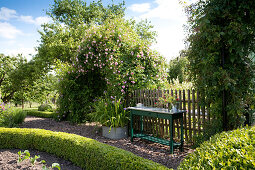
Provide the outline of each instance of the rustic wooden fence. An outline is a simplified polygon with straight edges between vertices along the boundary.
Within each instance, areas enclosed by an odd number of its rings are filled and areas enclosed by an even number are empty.
[[[132,101],[135,103],[141,103],[146,106],[157,107],[155,103],[157,102],[158,98],[163,96],[163,94],[167,93],[173,96],[177,96],[180,100],[180,109],[188,111],[184,115],[183,124],[184,122],[184,140],[187,142],[192,142],[192,137],[202,133],[206,122],[210,122],[211,118],[209,111],[209,106],[202,106],[199,102],[201,98],[198,92],[194,90],[135,90],[132,96]],[[144,117],[144,130],[146,133],[165,138],[169,137],[169,122],[168,120],[146,117]],[[180,121],[176,120],[174,123],[174,136],[176,139],[180,139]],[[139,130],[139,123],[138,119],[134,119],[136,120],[134,125],[136,130]],[[165,108],[167,106],[160,106]]]

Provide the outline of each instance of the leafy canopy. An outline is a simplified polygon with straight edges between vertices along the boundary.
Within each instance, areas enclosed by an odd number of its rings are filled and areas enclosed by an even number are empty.
[[[224,90],[226,101],[226,107],[228,123],[226,128],[231,129],[241,124],[240,119],[244,111],[247,99],[250,95],[253,84],[254,70],[254,65],[249,56],[254,52],[255,25],[255,20],[254,1],[250,0],[246,1],[232,0],[201,0],[195,4],[193,4],[186,10],[189,17],[189,35],[187,41],[189,42],[188,57],[190,64],[191,75],[194,81],[196,86],[201,93],[206,98],[206,102],[211,104],[211,113],[220,119],[222,119],[222,111],[223,103],[222,99]]]

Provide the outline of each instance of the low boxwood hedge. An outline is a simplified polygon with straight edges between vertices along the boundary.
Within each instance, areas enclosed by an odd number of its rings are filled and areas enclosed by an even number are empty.
[[[28,116],[32,116],[44,118],[54,118],[56,114],[55,112],[43,111],[39,111],[36,109],[26,109],[25,108],[24,113],[25,111]]]
[[[38,107],[38,111],[52,111],[52,106],[48,104],[43,104]]]
[[[124,169],[169,169],[164,166],[154,162],[135,155],[133,153],[108,145],[104,144],[92,139],[73,134],[70,134],[62,132],[55,132],[47,130],[37,129],[33,129],[5,128],[0,128],[0,148],[5,148],[34,149],[47,152],[63,158],[72,162],[78,166],[87,169],[105,169],[109,170]]]
[[[198,148],[193,153],[186,157],[179,167],[179,169],[203,169],[207,170],[214,169],[255,169],[255,127],[250,128],[248,127],[243,128],[227,132],[223,132],[212,137],[209,141],[205,142]]]

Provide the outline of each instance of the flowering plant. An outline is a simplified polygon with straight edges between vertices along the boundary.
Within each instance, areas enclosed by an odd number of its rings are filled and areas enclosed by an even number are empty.
[[[164,94],[163,97],[159,97],[158,100],[159,101],[154,104],[161,106],[164,105],[166,105],[168,109],[171,109],[172,107],[172,105],[178,105],[179,103],[179,98],[176,96],[171,96],[171,94]]]
[[[4,111],[5,109],[5,104],[3,103],[4,104],[0,104],[0,112]]]

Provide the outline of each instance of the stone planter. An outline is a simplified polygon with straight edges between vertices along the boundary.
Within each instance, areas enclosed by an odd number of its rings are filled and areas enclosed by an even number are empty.
[[[116,139],[127,138],[127,134],[128,134],[127,130],[127,126],[123,127],[111,128],[111,130],[109,134],[110,127],[102,126],[102,136],[107,137],[105,138]]]

